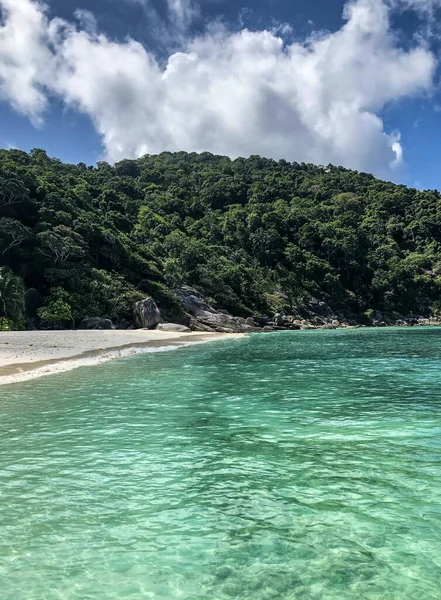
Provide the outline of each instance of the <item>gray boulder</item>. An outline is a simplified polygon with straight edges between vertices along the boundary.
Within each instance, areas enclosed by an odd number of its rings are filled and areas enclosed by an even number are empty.
[[[192,318],[190,323],[192,332],[193,331],[210,332],[215,332],[217,331],[213,328],[209,326],[204,324],[195,318]]]
[[[133,307],[133,314],[135,326],[138,328],[142,328],[153,329],[163,321],[161,314],[157,305],[152,297],[147,297],[143,300],[135,303]]]
[[[194,331],[200,331],[234,333],[254,332],[258,330],[254,318],[246,319],[242,317],[233,317],[225,309],[216,310],[206,302],[202,295],[196,290],[187,286],[173,290],[183,307],[190,317],[190,328]]]
[[[128,330],[129,328],[132,324],[131,322],[124,318],[120,319],[115,323],[115,328],[118,330]]]
[[[287,320],[286,316],[285,316],[280,313],[276,313],[274,316],[274,323],[278,326],[284,326]]]
[[[216,313],[215,309],[205,302],[201,294],[195,290],[184,285],[182,288],[175,289],[174,292],[179,299],[182,305],[187,312],[195,316],[204,316],[205,313]]]
[[[230,315],[222,313],[211,313],[206,311],[196,316],[196,319],[201,323],[217,331],[224,332],[240,332],[249,327],[240,321],[240,318],[230,316]]]
[[[85,317],[81,322],[78,329],[87,330],[108,330],[113,328],[112,320],[99,317]]]
[[[156,329],[160,331],[171,332],[191,332],[190,328],[179,324],[171,323],[162,323],[158,325]]]
[[[253,317],[254,321],[259,325],[263,326],[268,324],[270,322],[270,318],[269,317],[265,315],[260,315],[262,316],[257,316]]]
[[[316,315],[329,319],[334,319],[335,315],[332,309],[326,303],[315,298],[311,298],[309,302],[309,306],[308,307],[311,312]]]
[[[293,312],[296,317],[304,320],[311,321],[316,318],[324,319],[322,323],[318,322],[314,323],[318,326],[332,320],[337,319],[337,317],[331,307],[323,301],[313,297],[310,297],[305,303],[293,306]]]

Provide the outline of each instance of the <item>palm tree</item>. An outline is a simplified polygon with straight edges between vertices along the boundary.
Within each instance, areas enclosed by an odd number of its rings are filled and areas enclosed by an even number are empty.
[[[0,267],[0,316],[13,319],[21,317],[24,311],[24,285],[22,279],[7,267]]]

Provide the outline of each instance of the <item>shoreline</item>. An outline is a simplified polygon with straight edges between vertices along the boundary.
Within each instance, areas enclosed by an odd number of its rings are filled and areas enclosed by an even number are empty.
[[[83,366],[92,366],[120,358],[145,353],[165,351],[185,346],[224,339],[242,337],[242,335],[232,334],[197,332],[183,333],[140,330],[128,331],[103,330],[89,331],[75,331],[64,330],[60,331],[4,332],[0,333],[0,386],[23,382],[49,375],[67,372]]]
[[[23,382],[49,375],[67,372],[83,366],[94,366],[120,358],[147,353],[167,351],[194,344],[200,344],[223,339],[240,339],[247,335],[246,333],[229,333],[196,331],[188,332],[168,332],[141,329],[128,331],[114,330],[71,330],[0,332],[0,386]],[[302,327],[301,331],[361,329],[400,329],[434,327],[439,327],[441,323],[420,324],[416,325],[388,325],[384,327],[360,325],[352,326],[318,326]],[[272,333],[278,333],[289,330],[277,327]]]

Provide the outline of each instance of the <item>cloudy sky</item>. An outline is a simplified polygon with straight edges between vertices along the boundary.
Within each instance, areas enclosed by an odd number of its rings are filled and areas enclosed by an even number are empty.
[[[439,63],[441,59],[441,0],[244,0],[244,4],[235,0],[86,0],[0,0],[0,146],[28,149],[39,146],[65,161],[93,163],[101,159],[112,161],[170,150],[208,151],[233,157],[255,155],[321,164],[338,164],[414,186],[441,188],[441,95],[439,87]]]

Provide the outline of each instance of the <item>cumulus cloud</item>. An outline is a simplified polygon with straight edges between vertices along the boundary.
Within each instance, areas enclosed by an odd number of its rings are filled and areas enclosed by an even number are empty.
[[[220,26],[209,29],[205,34],[186,41],[181,51],[171,55],[165,66],[159,65],[153,53],[133,39],[117,42],[89,27],[83,27],[57,19],[49,20],[42,5],[34,0],[0,0],[4,22],[0,29],[0,95],[17,109],[37,123],[42,119],[48,98],[53,95],[90,117],[102,139],[107,156],[111,161],[167,150],[208,151],[234,156],[255,154],[291,160],[339,164],[389,177],[401,160],[403,152],[398,132],[386,132],[379,114],[388,103],[430,91],[436,64],[434,57],[423,44],[406,51],[399,47],[389,25],[390,3],[385,0],[353,0],[346,5],[344,15],[345,23],[338,32],[316,35],[301,43],[286,44],[276,31],[231,31]],[[176,17],[188,22],[195,5],[187,0],[167,0]]]
[[[47,44],[47,23],[44,6],[29,0],[1,0],[0,5],[2,25],[0,29],[0,98],[8,102],[19,112],[29,117],[36,125],[41,124],[41,117],[47,103],[46,94],[43,89],[48,77],[48,68],[52,62],[52,55]]]

